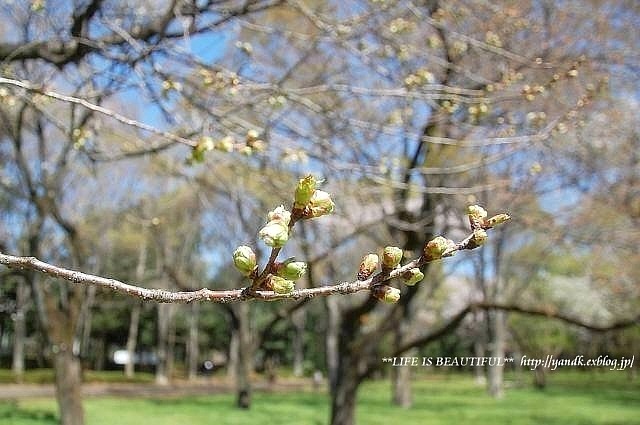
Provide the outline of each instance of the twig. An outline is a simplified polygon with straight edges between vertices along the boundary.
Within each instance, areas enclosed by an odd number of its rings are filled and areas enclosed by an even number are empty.
[[[124,124],[138,128],[160,136],[172,141],[187,145],[193,147],[197,146],[197,142],[177,135],[170,132],[160,130],[152,126],[127,117],[109,109],[92,103],[84,99],[47,90],[40,87],[29,82],[0,77],[0,84],[12,85],[42,95],[58,100],[79,105],[96,112],[103,114]]]
[[[367,280],[347,282],[314,288],[298,289],[286,294],[279,294],[273,291],[260,290],[250,287],[226,290],[213,290],[205,288],[193,291],[171,291],[159,289],[150,289],[126,283],[113,279],[89,274],[56,266],[42,261],[34,257],[26,257],[14,256],[0,253],[0,263],[15,269],[27,269],[37,271],[52,277],[66,280],[75,284],[94,285],[147,301],[153,301],[161,303],[188,303],[198,301],[207,301],[217,303],[228,303],[255,299],[264,301],[287,300],[296,300],[340,294],[344,295],[372,289],[376,286],[392,279],[400,277],[406,272],[413,268],[419,267],[431,261],[422,256],[411,261],[403,266],[390,271],[379,272]],[[471,235],[442,255],[444,257],[453,255],[456,251],[476,248]]]

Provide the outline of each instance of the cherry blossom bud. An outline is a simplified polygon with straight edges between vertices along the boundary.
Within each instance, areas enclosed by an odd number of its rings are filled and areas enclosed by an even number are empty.
[[[485,223],[487,227],[493,227],[497,225],[501,224],[511,219],[511,217],[507,214],[502,213],[491,217],[491,218],[487,219]]]
[[[280,264],[277,268],[277,275],[283,278],[294,281],[299,279],[305,274],[307,269],[307,265],[305,262],[295,261],[286,261]]]
[[[378,255],[374,254],[366,254],[363,258],[360,264],[357,276],[357,279],[361,281],[367,279],[374,273],[377,268],[379,263],[379,259]]]
[[[334,209],[335,205],[331,199],[329,193],[319,190],[315,190],[309,202],[310,211],[311,211],[310,217],[315,218],[331,213]]]
[[[487,211],[482,207],[478,205],[470,205],[472,206],[468,206],[468,210],[467,214],[472,218],[482,221],[483,219],[487,217]]]
[[[316,179],[312,175],[308,175],[299,181],[295,191],[295,207],[304,208],[308,204],[312,197],[316,189],[317,183]]]
[[[445,252],[454,248],[456,243],[452,241],[441,236],[437,236],[426,244],[423,249],[424,256],[428,261],[440,259]]]
[[[291,217],[291,213],[282,205],[271,211],[268,214],[268,221],[278,221],[282,223],[287,226],[289,225]]]
[[[405,285],[409,286],[413,286],[417,283],[424,279],[424,273],[418,268],[413,268],[403,274],[404,281]]]
[[[214,149],[224,152],[232,152],[233,150],[234,145],[234,141],[232,137],[230,136],[226,136],[214,143]]]
[[[400,290],[386,285],[377,285],[373,287],[372,292],[373,297],[379,300],[383,301],[387,303],[393,304],[398,302],[400,298]]]
[[[401,261],[403,256],[403,252],[400,248],[392,246],[388,246],[384,248],[382,260],[383,266],[389,269],[392,269],[399,265],[400,261]]]
[[[284,278],[279,276],[271,276],[269,282],[269,287],[275,292],[279,294],[286,294],[291,293],[295,289],[295,285],[293,281]]]
[[[488,238],[488,236],[485,230],[483,229],[477,229],[473,231],[472,239],[476,246],[480,246],[484,244]]]
[[[284,246],[288,240],[288,226],[280,221],[274,220],[266,224],[259,232],[259,236],[264,242],[267,245],[275,248]]]
[[[256,261],[256,256],[254,252],[250,247],[246,246],[240,246],[233,252],[233,261],[236,268],[245,276],[249,276],[255,269],[257,264]]]

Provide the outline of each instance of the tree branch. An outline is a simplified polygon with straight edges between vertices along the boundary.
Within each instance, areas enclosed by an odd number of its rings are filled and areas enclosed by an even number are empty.
[[[24,269],[37,271],[51,277],[63,279],[75,284],[99,286],[126,295],[149,301],[164,303],[188,303],[198,301],[206,301],[218,303],[228,303],[254,299],[266,301],[285,300],[296,300],[340,294],[344,295],[369,290],[387,281],[400,277],[408,271],[432,261],[422,256],[413,260],[401,267],[388,271],[382,271],[363,281],[344,282],[336,284],[312,288],[298,289],[286,294],[280,294],[273,291],[260,290],[251,287],[226,290],[213,290],[205,288],[193,291],[171,291],[159,289],[149,289],[122,282],[115,279],[107,278],[60,267],[44,262],[34,257],[20,257],[0,253],[0,263],[15,269]],[[471,235],[443,254],[443,258],[453,255],[456,251],[477,248]]]

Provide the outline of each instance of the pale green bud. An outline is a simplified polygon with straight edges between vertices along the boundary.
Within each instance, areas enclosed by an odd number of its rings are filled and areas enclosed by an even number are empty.
[[[372,295],[377,299],[383,301],[387,303],[393,304],[398,302],[400,298],[400,290],[386,285],[376,285],[372,290]]]
[[[486,225],[489,227],[493,227],[497,225],[501,224],[511,219],[511,217],[507,214],[502,213],[497,215],[493,216],[487,220],[486,221]]]
[[[386,246],[383,252],[382,261],[383,265],[387,268],[392,269],[399,265],[401,261],[403,256],[403,252],[400,248],[393,246]]]
[[[295,285],[293,281],[284,278],[279,276],[271,276],[269,281],[269,285],[270,289],[279,294],[286,294],[291,293],[295,289]]]
[[[405,280],[404,283],[408,286],[413,286],[417,283],[424,279],[424,273],[418,268],[413,268],[406,272],[403,276]]]
[[[288,240],[288,226],[278,220],[274,220],[266,224],[259,232],[259,236],[264,242],[267,245],[275,248],[284,246]]]
[[[250,247],[246,246],[240,246],[233,252],[233,261],[236,268],[245,276],[249,276],[255,269],[257,264],[256,261],[256,256],[254,252]]]
[[[257,140],[259,136],[259,132],[256,130],[252,129],[247,132],[247,141],[250,141]]]
[[[331,199],[330,194],[326,192],[318,190],[315,190],[309,202],[310,209],[312,218],[319,217],[331,213],[334,209],[335,205]]]
[[[379,263],[379,259],[378,255],[374,254],[366,254],[363,258],[360,264],[359,269],[357,276],[357,279],[362,281],[367,279],[374,273],[377,268]]]
[[[480,246],[484,244],[488,238],[487,232],[483,229],[475,229],[473,233],[472,240],[475,242],[476,246]]]
[[[437,237],[428,242],[424,247],[423,252],[424,255],[427,260],[435,260],[440,259],[445,252],[455,247],[455,243],[452,241],[441,236],[437,236]]]
[[[299,208],[304,208],[308,204],[312,197],[316,189],[317,181],[312,175],[308,175],[299,181],[295,191],[295,206]]]
[[[277,272],[278,276],[286,279],[294,281],[299,279],[305,274],[307,269],[307,265],[305,262],[295,261],[286,261],[279,265]]]
[[[249,146],[242,146],[239,150],[240,153],[246,156],[251,156],[253,153],[253,149]]]
[[[288,226],[290,222],[291,217],[291,213],[282,205],[271,211],[268,214],[268,221],[279,221],[285,225]]]
[[[216,142],[214,146],[215,149],[220,151],[227,152],[232,152],[233,150],[234,145],[234,141],[232,137],[230,136],[226,136]]]
[[[482,207],[478,205],[470,205],[472,206],[468,206],[468,209],[467,214],[468,214],[470,218],[475,219],[481,221],[485,218],[487,217],[487,211]]]

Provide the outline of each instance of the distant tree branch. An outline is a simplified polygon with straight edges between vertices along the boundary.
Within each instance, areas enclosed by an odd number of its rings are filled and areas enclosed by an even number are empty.
[[[5,84],[19,87],[28,91],[49,97],[57,100],[80,105],[92,111],[100,113],[124,124],[135,127],[160,136],[166,139],[193,147],[197,145],[197,142],[157,128],[125,116],[102,106],[94,104],[84,99],[51,91],[38,86],[26,81],[17,80],[8,78],[0,77],[0,84]]]

